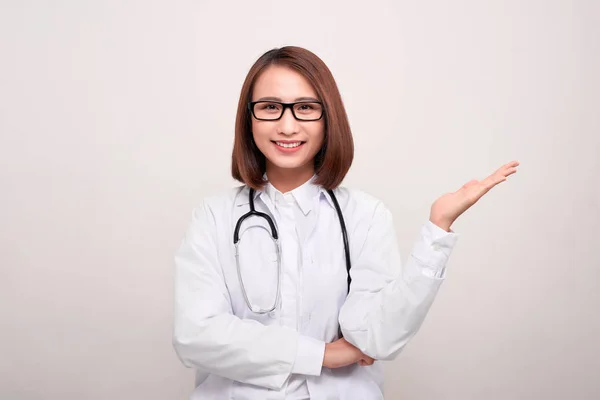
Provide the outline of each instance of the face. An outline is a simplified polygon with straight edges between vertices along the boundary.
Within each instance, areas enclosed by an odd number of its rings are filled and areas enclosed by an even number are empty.
[[[324,135],[324,117],[316,121],[297,121],[292,114],[291,109],[287,108],[280,120],[270,121],[262,121],[252,117],[252,132],[255,143],[266,159],[267,174],[275,172],[288,174],[292,173],[307,174],[311,177],[314,170],[314,158],[323,145]],[[316,92],[307,79],[297,72],[289,68],[273,65],[264,70],[255,83],[253,90],[252,101],[270,100],[288,103],[300,101],[318,101]]]

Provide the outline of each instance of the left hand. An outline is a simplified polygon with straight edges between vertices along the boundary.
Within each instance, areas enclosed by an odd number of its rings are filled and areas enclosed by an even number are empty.
[[[485,194],[496,185],[507,180],[507,177],[517,172],[518,161],[513,161],[504,165],[482,181],[474,180],[469,181],[458,190],[454,192],[445,194],[435,201],[432,205],[430,215],[430,221],[446,231],[450,231],[450,227],[457,218],[474,204]]]

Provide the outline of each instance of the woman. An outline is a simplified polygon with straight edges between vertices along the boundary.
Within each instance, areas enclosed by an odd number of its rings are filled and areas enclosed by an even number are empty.
[[[362,192],[339,187],[353,160],[353,140],[341,97],[329,69],[316,55],[300,47],[286,47],[265,52],[254,64],[244,82],[238,106],[232,162],[232,176],[245,184],[223,195],[208,198],[194,211],[193,220],[176,255],[175,321],[174,348],[185,366],[197,368],[196,388],[191,399],[233,399],[383,399],[383,369],[380,360],[393,360],[419,329],[443,280],[447,261],[457,238],[450,228],[453,222],[485,193],[516,171],[517,161],[505,165],[483,181],[471,181],[453,193],[445,194],[432,205],[429,219],[423,226],[406,265],[401,266],[391,214],[380,201]]]

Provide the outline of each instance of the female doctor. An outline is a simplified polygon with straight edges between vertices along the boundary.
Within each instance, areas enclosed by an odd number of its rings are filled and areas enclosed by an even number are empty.
[[[196,368],[196,388],[190,399],[216,400],[233,399],[317,399],[366,400],[383,399],[383,368],[379,360],[393,360],[419,329],[445,277],[445,266],[457,239],[450,227],[455,220],[492,188],[515,172],[519,162],[508,163],[482,181],[472,180],[455,192],[445,194],[433,203],[428,221],[424,224],[405,265],[401,266],[392,217],[384,203],[363,192],[339,187],[353,160],[353,141],[346,113],[337,86],[327,66],[314,54],[299,47],[285,47],[265,52],[250,69],[242,88],[238,106],[232,160],[232,176],[244,184],[224,194],[205,199],[194,211],[192,221],[176,254],[174,349],[185,366]]]

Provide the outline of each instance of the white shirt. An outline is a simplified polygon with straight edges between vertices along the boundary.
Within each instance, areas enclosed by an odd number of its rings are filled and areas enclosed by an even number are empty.
[[[253,399],[333,399],[348,400],[383,399],[383,367],[380,361],[394,359],[419,329],[445,276],[445,266],[457,239],[455,232],[446,232],[428,221],[422,228],[406,264],[402,266],[390,212],[380,201],[360,191],[337,188],[335,192],[345,220],[350,248],[352,287],[348,295],[343,242],[339,219],[328,193],[313,183],[314,178],[284,196],[270,184],[255,193],[255,210],[269,214],[277,227],[281,249],[281,298],[274,312],[259,315],[249,309],[242,294],[236,266],[233,233],[237,220],[249,210],[248,187],[238,187],[223,195],[207,198],[193,213],[193,218],[175,258],[176,262],[174,347],[184,365],[196,368],[196,388],[190,398],[194,400]],[[263,308],[270,308],[276,296],[277,278],[277,257],[266,220],[253,216],[241,225],[239,250],[240,270],[250,302]],[[322,367],[325,344],[337,340],[340,326],[345,339],[378,361],[367,367],[356,365],[334,369]]]

